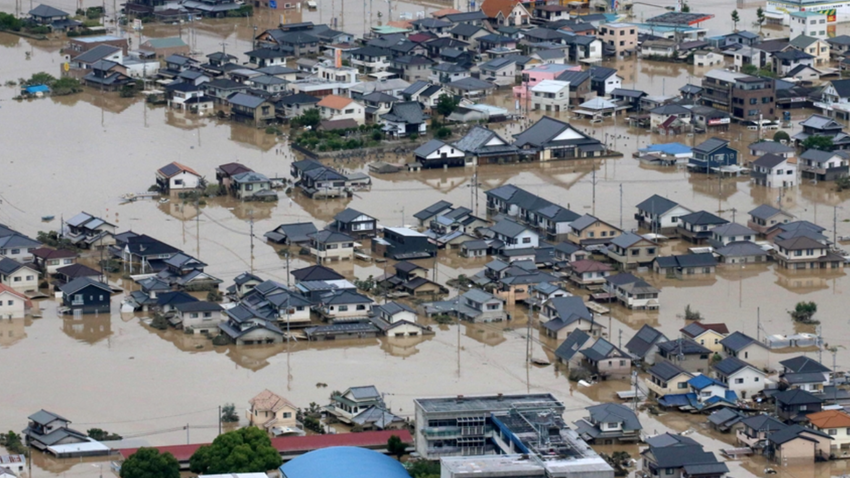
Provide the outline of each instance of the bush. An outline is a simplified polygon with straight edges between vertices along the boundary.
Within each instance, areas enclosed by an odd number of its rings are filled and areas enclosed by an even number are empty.
[[[412,141],[415,141],[419,139],[419,135],[416,133],[412,133],[409,135],[409,139]]]
[[[168,322],[162,314],[155,313],[149,327],[159,330],[166,330],[168,327]]]
[[[98,428],[95,428],[87,430],[87,435],[91,438],[96,441],[113,441],[122,440],[123,438],[121,435],[110,433],[104,430]]]
[[[78,79],[70,77],[64,77],[55,81],[51,86],[52,91],[51,94],[55,96],[63,96],[77,93],[82,91],[82,87]]]
[[[228,345],[231,343],[229,338],[225,335],[221,334],[212,339],[212,342],[214,346],[221,346]]]
[[[371,136],[372,140],[375,141],[381,141],[383,138],[383,134],[379,131],[374,131]]]
[[[223,406],[222,409],[221,421],[225,423],[235,423],[239,421],[238,415],[236,412],[234,403],[228,403]]]
[[[685,309],[684,316],[685,320],[694,321],[701,321],[703,318],[699,312],[691,309],[690,305],[688,304]]]
[[[444,139],[450,137],[452,134],[452,130],[446,127],[441,127],[435,131],[435,137],[440,139]]]
[[[779,142],[783,140],[788,141],[790,141],[790,137],[788,133],[780,130],[775,133],[773,137],[773,141]]]
[[[808,302],[802,301],[797,303],[794,310],[789,312],[795,321],[806,324],[819,324],[820,322],[814,319],[813,316],[817,311],[817,306],[815,302]]]
[[[3,12],[0,12],[0,30],[20,31],[23,25],[23,21],[15,17],[14,15]]]
[[[0,434],[0,446],[2,446],[10,453],[28,455],[28,450],[22,441],[21,436],[10,430],[7,434]]]
[[[217,289],[210,290],[208,293],[206,298],[208,302],[219,302],[223,300],[223,296],[221,292],[216,288]]]
[[[583,367],[571,367],[569,371],[569,375],[568,376],[569,380],[577,382],[581,380],[588,381],[591,377],[591,372]]]

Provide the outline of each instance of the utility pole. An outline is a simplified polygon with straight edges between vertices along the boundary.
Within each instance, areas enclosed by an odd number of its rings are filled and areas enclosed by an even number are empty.
[[[833,225],[833,248],[837,248],[837,213],[838,205],[834,206]]]
[[[286,273],[287,287],[291,286],[290,285],[290,258],[288,250],[285,255],[286,263]]]
[[[249,232],[250,240],[250,264],[251,272],[253,275],[254,269],[254,242],[253,244],[254,235],[253,231],[254,227],[253,214],[252,210],[249,215],[250,233]]]
[[[187,434],[187,445],[191,444],[190,443],[190,426],[187,422],[186,428]]]
[[[531,359],[531,323],[533,312],[533,307],[529,316],[527,320],[526,347],[526,362],[529,363]]]
[[[619,227],[622,231],[623,225],[623,188],[622,183],[620,183],[619,188],[619,196],[620,201],[619,205],[620,213]]]
[[[218,435],[221,435],[222,431],[222,408],[220,405],[218,408]]]
[[[595,160],[592,160],[592,215],[596,216],[595,215],[595,209],[596,189],[596,177]]]
[[[760,333],[761,329],[760,322],[760,307],[757,307],[757,342],[760,342]]]
[[[622,348],[622,329],[618,329],[618,348]]]

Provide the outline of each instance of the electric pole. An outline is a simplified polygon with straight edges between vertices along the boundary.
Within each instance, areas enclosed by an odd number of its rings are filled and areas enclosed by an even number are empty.
[[[595,209],[596,189],[596,179],[595,160],[592,160],[592,215],[596,216],[595,215]]]
[[[619,204],[620,214],[619,227],[622,231],[623,225],[623,189],[622,182],[619,186],[620,203]]]
[[[254,227],[253,214],[252,210],[249,215],[250,233],[249,232],[250,242],[250,267],[252,275],[254,271],[254,242],[253,244],[254,235],[253,231]]]

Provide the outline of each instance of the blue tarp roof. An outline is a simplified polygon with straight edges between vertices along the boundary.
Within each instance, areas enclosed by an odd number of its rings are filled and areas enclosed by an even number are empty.
[[[684,154],[692,152],[692,148],[686,145],[676,142],[672,143],[660,144],[650,145],[644,148],[642,148],[638,151],[645,152],[660,152],[666,154],[674,155],[679,154]]]
[[[50,88],[46,85],[33,85],[25,88],[25,89],[28,93],[49,92]]]

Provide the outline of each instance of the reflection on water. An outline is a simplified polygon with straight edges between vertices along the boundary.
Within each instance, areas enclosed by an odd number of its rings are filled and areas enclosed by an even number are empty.
[[[62,330],[67,336],[81,342],[89,344],[94,344],[108,338],[112,334],[111,325],[111,317],[107,314],[90,314],[86,315],[66,315],[61,317],[62,323]]]
[[[26,329],[32,322],[32,318],[18,318],[16,319],[0,318],[0,347],[8,347],[27,337]]]

